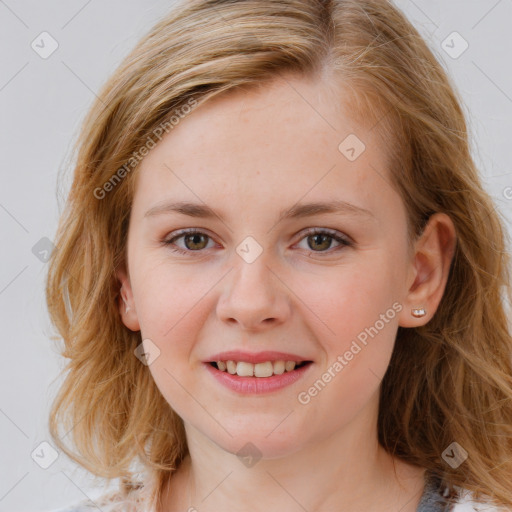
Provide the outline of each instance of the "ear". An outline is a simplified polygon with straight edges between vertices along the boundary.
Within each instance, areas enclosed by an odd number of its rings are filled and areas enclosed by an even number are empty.
[[[120,292],[118,298],[118,306],[122,320],[125,326],[134,331],[140,331],[140,326],[135,307],[135,303],[133,298],[133,294],[129,278],[123,264],[116,272],[116,276],[120,282]]]
[[[414,252],[409,271],[407,294],[403,302],[404,308],[399,317],[399,325],[403,327],[415,327],[428,323],[435,313],[444,293],[456,245],[456,230],[450,217],[443,213],[436,213],[431,216],[420,237],[415,243]],[[425,316],[419,318],[413,317],[410,311],[415,308],[423,308],[427,311]]]

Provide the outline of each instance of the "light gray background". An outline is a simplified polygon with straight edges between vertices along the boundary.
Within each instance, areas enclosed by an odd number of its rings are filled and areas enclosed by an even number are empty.
[[[59,212],[56,180],[59,169],[65,168],[79,124],[99,88],[135,43],[172,5],[173,1],[153,0],[65,0],[0,0],[0,134],[1,148],[0,231],[1,235],[0,308],[4,335],[0,379],[0,440],[1,444],[0,511],[47,511],[100,493],[90,477],[61,453],[49,469],[43,469],[32,459],[43,460],[49,456],[49,449],[38,445],[49,440],[47,429],[48,408],[60,381],[58,375],[63,363],[48,335],[51,331],[44,299],[44,282],[47,270],[46,264],[33,254],[32,249],[43,237],[54,238]],[[506,215],[508,232],[512,230],[512,189],[511,150],[512,140],[511,0],[414,0],[398,0],[399,5],[441,58],[463,96],[473,139],[473,154],[482,171],[484,183],[499,209]],[[60,46],[48,59],[42,59],[30,45],[44,31],[48,31]],[[456,60],[442,49],[442,42],[456,30],[469,44],[469,48]],[[62,191],[65,195],[69,186],[70,168]],[[460,49],[458,40],[446,43]]]

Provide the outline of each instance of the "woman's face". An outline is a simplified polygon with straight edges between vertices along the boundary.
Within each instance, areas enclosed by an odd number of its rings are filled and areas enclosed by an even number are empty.
[[[285,455],[329,436],[357,420],[374,428],[380,382],[389,364],[398,327],[411,312],[401,306],[416,276],[407,252],[406,211],[400,197],[390,186],[384,151],[371,128],[356,124],[334,108],[335,98],[319,83],[294,79],[280,80],[254,91],[234,91],[192,110],[141,162],[130,221],[128,240],[128,275],[120,273],[125,295],[133,308],[122,311],[124,323],[132,330],[140,329],[152,376],[165,399],[186,423],[233,454],[249,441],[266,457]],[[238,371],[281,372],[282,360],[311,361],[301,369],[268,377],[238,377],[210,366],[225,351],[244,352],[221,357],[246,363],[259,354],[261,365],[238,365]],[[304,206],[312,204],[326,205],[337,201],[337,208]],[[195,229],[199,234],[179,236],[184,229]],[[180,212],[169,205],[187,202]],[[269,350],[283,354],[260,354]]]

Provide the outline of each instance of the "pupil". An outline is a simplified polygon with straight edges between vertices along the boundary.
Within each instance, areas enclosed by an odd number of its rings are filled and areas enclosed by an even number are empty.
[[[196,241],[196,238],[204,238],[204,236],[199,234],[192,234],[187,236],[186,239],[187,241],[192,240],[192,244],[200,244],[200,242]],[[191,249],[197,249],[197,247],[193,248],[189,247]]]
[[[330,238],[328,235],[322,234],[317,234],[310,237],[311,238],[315,239],[315,244],[318,243],[321,245],[321,242],[318,242],[317,238],[318,239],[324,239],[324,241],[327,240],[327,244],[324,243],[324,247],[322,248],[326,249],[329,248],[330,244]],[[311,246],[312,245],[308,243],[308,244],[311,249],[315,249]]]

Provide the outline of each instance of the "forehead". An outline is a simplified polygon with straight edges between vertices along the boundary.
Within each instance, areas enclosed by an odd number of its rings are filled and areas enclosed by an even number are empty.
[[[253,198],[259,194],[265,196],[267,205],[295,202],[307,194],[310,200],[325,199],[325,193],[351,196],[367,206],[379,199],[373,197],[386,182],[385,156],[374,132],[348,116],[349,104],[341,89],[335,91],[318,81],[291,77],[287,77],[253,87],[231,90],[202,104],[181,120],[143,160],[140,166],[134,203],[163,200],[175,194],[205,201],[228,195],[235,205],[238,198]],[[346,157],[352,145],[360,156],[354,160]]]

